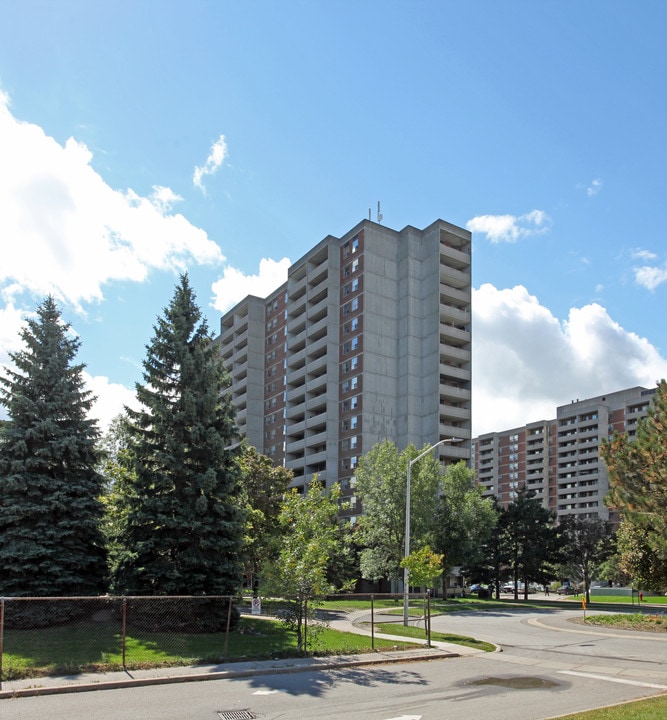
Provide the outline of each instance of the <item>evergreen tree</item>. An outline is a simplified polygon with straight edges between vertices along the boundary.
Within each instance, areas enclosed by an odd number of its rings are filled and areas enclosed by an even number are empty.
[[[656,556],[647,564],[658,568],[667,566],[667,382],[663,380],[657,385],[657,390],[646,417],[639,421],[634,439],[626,435],[616,435],[609,441],[602,441],[601,455],[608,469],[611,490],[605,502],[620,512],[625,525],[633,525],[644,537],[643,543],[647,552]],[[642,570],[630,574],[645,577],[647,562],[642,562]]]
[[[529,582],[545,583],[548,578],[548,565],[558,554],[558,536],[553,524],[556,518],[556,514],[543,506],[540,500],[535,497],[535,492],[524,486],[518,491],[516,498],[505,509],[501,522],[503,530],[502,541],[505,547],[511,572],[511,578],[515,585],[514,596],[518,598],[518,582],[524,583],[524,600],[528,595],[528,586]]]
[[[212,340],[185,274],[177,285],[172,301],[157,322],[144,364],[144,383],[135,387],[143,410],[128,410],[134,473],[126,477],[127,491],[122,498],[121,519],[115,546],[124,550],[117,557],[116,588],[135,594],[209,594],[229,595],[237,592],[241,584],[241,552],[243,536],[243,519],[239,504],[239,469],[232,446],[238,437],[228,388],[229,382],[216,346]]]
[[[92,595],[103,591],[106,572],[104,542],[100,527],[103,510],[99,497],[102,491],[102,478],[95,470],[98,459],[95,445],[98,435],[96,421],[88,418],[93,399],[82,378],[83,364],[73,364],[80,342],[70,334],[70,325],[62,323],[60,311],[52,297],[47,297],[37,310],[37,319],[30,319],[20,335],[26,348],[10,356],[14,364],[0,379],[0,401],[7,408],[10,420],[0,429],[0,595],[39,596]]]

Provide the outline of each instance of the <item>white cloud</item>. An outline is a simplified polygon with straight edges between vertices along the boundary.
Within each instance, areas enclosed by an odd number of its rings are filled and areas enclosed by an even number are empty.
[[[220,135],[217,141],[214,142],[204,165],[202,166],[196,166],[193,175],[193,182],[195,186],[199,188],[205,193],[205,188],[201,179],[206,175],[213,175],[222,165],[227,155],[227,145],[224,135]]]
[[[648,262],[657,259],[657,255],[651,251],[640,249],[638,249],[632,252],[632,259],[638,260],[642,260]]]
[[[284,258],[278,262],[271,259],[261,259],[259,267],[259,273],[255,275],[245,275],[239,270],[229,267],[225,268],[222,278],[215,282],[212,286],[214,296],[213,307],[223,313],[247,295],[253,295],[264,298],[287,281],[288,270],[291,264],[289,258]]]
[[[87,387],[96,398],[91,411],[91,416],[98,420],[100,429],[102,433],[106,432],[113,418],[124,411],[125,406],[137,409],[139,405],[134,391],[121,384],[110,382],[108,377],[102,376],[92,376],[84,370],[83,377]]]
[[[658,286],[667,281],[667,266],[660,267],[650,266],[640,266],[633,269],[635,280],[639,285],[651,291],[655,290]]]
[[[514,243],[523,238],[547,232],[550,225],[550,218],[544,211],[534,210],[521,216],[507,215],[484,215],[473,218],[467,222],[466,226],[468,230],[486,235],[490,242],[495,244],[502,242]]]
[[[204,231],[192,225],[181,214],[168,214],[172,204],[180,198],[168,188],[156,186],[150,198],[143,197],[131,190],[123,192],[111,188],[91,166],[92,154],[85,145],[70,138],[63,147],[36,125],[17,120],[10,111],[7,95],[0,92],[0,156],[3,162],[0,177],[0,235],[3,239],[3,255],[0,267],[0,288],[6,301],[13,301],[23,291],[42,297],[49,293],[78,307],[84,302],[102,299],[102,285],[114,280],[143,280],[152,268],[183,270],[189,262],[200,264],[220,263],[224,260],[219,247],[209,239]]]
[[[20,333],[23,328],[27,313],[20,309],[15,308],[10,301],[4,308],[0,308],[0,366],[10,363],[9,352],[15,352],[23,348],[23,344],[20,335]]]
[[[571,309],[566,320],[560,321],[522,286],[500,290],[488,283],[473,291],[473,435],[520,427],[528,422],[554,418],[558,405],[638,385],[653,387],[660,378],[667,377],[667,362],[647,340],[625,330],[610,318],[606,310],[597,303]]]
[[[601,189],[603,184],[600,179],[594,179],[591,183],[586,190],[586,194],[590,197],[598,194]]]
[[[173,192],[170,188],[162,186],[153,186],[153,192],[150,197],[150,199],[153,204],[158,210],[163,215],[171,211],[173,205],[178,202],[182,201],[182,197]]]

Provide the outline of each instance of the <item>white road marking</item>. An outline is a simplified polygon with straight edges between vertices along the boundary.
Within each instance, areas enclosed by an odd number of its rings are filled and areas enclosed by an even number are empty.
[[[609,676],[596,674],[573,671],[567,671],[559,671],[560,674],[564,674],[587,678],[619,683],[624,684],[655,689],[667,690],[667,686],[663,685],[655,684]]]
[[[267,695],[279,693],[287,692],[286,690],[282,689],[270,689],[268,690],[260,690],[253,692],[253,695]]]

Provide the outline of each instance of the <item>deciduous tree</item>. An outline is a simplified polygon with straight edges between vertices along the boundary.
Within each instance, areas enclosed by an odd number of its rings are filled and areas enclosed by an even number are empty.
[[[255,592],[260,582],[262,567],[275,558],[279,550],[281,531],[278,520],[282,500],[292,478],[292,472],[283,467],[276,467],[268,457],[260,454],[257,449],[244,442],[238,453],[241,487],[241,501],[245,511],[245,526],[243,556],[245,580]]]
[[[387,578],[395,582],[401,577],[400,563],[404,556],[407,470],[409,461],[420,453],[414,445],[409,445],[401,454],[392,442],[384,441],[379,443],[360,459],[356,474],[358,495],[361,499],[363,512],[359,522],[358,539],[363,548],[360,555],[362,577],[372,580]],[[432,543],[437,489],[441,479],[440,465],[434,453],[425,456],[411,469],[411,547],[417,549],[425,544]]]
[[[463,461],[448,466],[442,480],[442,486],[439,492],[435,518],[434,545],[436,551],[443,554],[445,559],[444,571],[456,566],[470,567],[478,564],[482,557],[482,550],[498,520],[492,499],[482,497],[482,490],[475,485],[475,472],[468,468]]]
[[[612,532],[610,524],[598,517],[594,518],[583,518],[577,515],[568,515],[559,519],[558,531],[561,537],[561,553],[569,574],[583,581],[587,600],[590,601],[590,583],[599,567],[614,550],[611,542]]]
[[[283,531],[278,561],[267,575],[267,588],[285,598],[290,606],[285,620],[296,633],[298,651],[304,651],[308,648],[307,621],[313,617],[309,603],[314,597],[332,592],[334,588],[327,578],[327,568],[331,560],[340,550],[340,537],[338,526],[340,487],[335,483],[328,492],[314,476],[304,495],[294,489],[286,495],[280,510],[279,521]]]

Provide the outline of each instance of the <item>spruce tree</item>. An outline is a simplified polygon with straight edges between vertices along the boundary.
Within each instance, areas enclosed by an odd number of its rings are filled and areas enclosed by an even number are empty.
[[[82,378],[83,365],[72,364],[80,344],[70,333],[70,325],[62,323],[60,311],[52,297],[48,297],[37,309],[37,319],[30,319],[20,335],[26,348],[10,356],[15,367],[6,369],[0,379],[0,401],[8,409],[9,421],[0,428],[0,595],[41,596],[90,595],[103,591],[106,571],[104,544],[100,526],[103,509],[99,499],[103,481],[95,469],[97,461],[96,442],[98,435],[96,421],[88,418],[93,399]]]
[[[193,595],[229,595],[237,592],[241,582],[241,553],[243,534],[243,518],[238,505],[239,469],[230,446],[238,440],[233,408],[228,391],[229,380],[185,274],[177,285],[172,301],[158,320],[144,362],[143,384],[138,383],[135,389],[143,410],[129,411],[134,471],[128,479],[127,490],[122,502],[123,517],[116,546],[124,549],[118,559],[115,588],[134,594]]]

